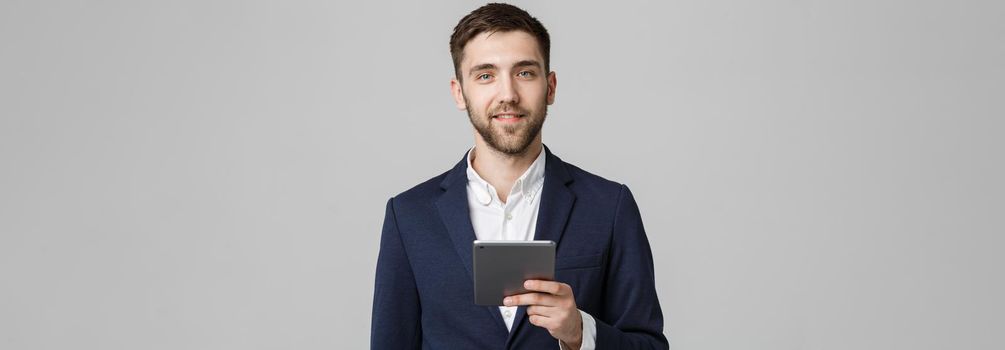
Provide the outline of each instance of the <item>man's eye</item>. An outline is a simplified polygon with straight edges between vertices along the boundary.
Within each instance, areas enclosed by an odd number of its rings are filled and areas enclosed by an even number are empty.
[[[529,71],[523,71],[517,74],[523,77],[531,77],[535,74],[533,72]]]
[[[487,79],[491,77],[491,75],[486,73],[485,73],[478,75],[476,79],[483,80]]]

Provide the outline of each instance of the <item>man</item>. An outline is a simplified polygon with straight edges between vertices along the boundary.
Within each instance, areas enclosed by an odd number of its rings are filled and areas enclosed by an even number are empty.
[[[603,179],[562,161],[542,144],[541,133],[548,105],[554,102],[557,79],[549,67],[550,38],[540,22],[519,8],[504,4],[488,4],[462,18],[449,41],[456,74],[449,85],[458,108],[467,112],[474,129],[475,147],[452,169],[388,200],[378,259],[372,320],[371,349],[649,349],[668,348],[656,292],[651,252],[633,196],[626,186]],[[555,281],[528,280],[524,287],[532,292],[506,297],[502,307],[474,305],[471,244],[475,240],[551,240],[556,242]]]

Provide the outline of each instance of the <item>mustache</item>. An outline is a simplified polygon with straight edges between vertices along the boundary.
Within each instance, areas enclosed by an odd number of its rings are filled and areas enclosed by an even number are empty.
[[[500,113],[513,113],[523,115],[529,114],[529,112],[515,105],[505,104],[507,105],[502,105],[498,107],[491,110],[488,115],[490,117],[494,116]]]

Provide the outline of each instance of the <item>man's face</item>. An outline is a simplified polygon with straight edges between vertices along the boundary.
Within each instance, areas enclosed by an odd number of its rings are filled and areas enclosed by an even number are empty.
[[[544,61],[535,37],[523,31],[483,33],[470,40],[464,48],[464,54],[458,70],[462,80],[452,79],[451,86],[458,108],[466,110],[475,129],[488,146],[508,155],[517,155],[525,153],[530,145],[538,138],[547,113],[547,105],[553,104],[556,81],[555,74],[544,71]]]

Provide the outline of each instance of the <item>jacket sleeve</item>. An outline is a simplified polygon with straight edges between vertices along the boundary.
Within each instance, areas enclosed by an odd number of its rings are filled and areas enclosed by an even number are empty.
[[[394,208],[394,199],[390,198],[387,205],[381,236],[376,270],[374,296],[372,307],[370,349],[420,349],[421,345],[420,307],[418,294],[413,273],[398,229]]]
[[[655,289],[654,272],[652,253],[643,226],[639,209],[631,192],[626,186],[622,185],[614,220],[606,278],[603,309],[601,315],[595,315],[597,328],[596,349],[669,349],[669,343],[663,332],[663,317]]]

